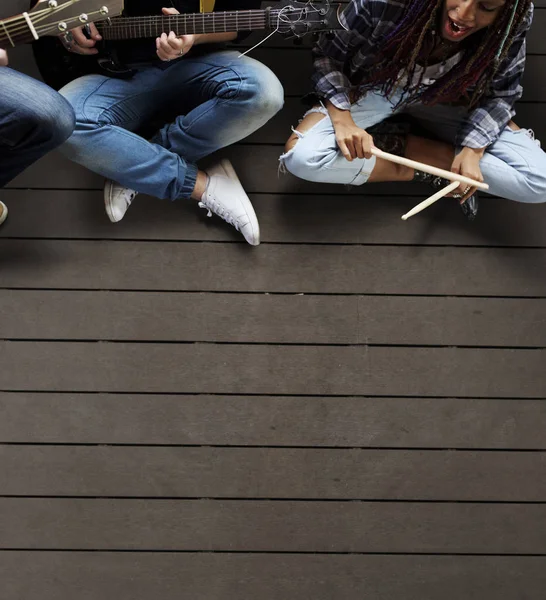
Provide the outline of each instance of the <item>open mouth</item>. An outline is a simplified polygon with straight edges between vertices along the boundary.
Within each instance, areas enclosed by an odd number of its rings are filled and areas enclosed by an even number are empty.
[[[448,16],[445,26],[446,33],[451,37],[455,39],[459,39],[468,34],[473,28],[465,26],[453,20]]]

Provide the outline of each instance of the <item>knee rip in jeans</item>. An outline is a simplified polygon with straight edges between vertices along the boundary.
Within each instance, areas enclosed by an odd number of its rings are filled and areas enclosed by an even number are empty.
[[[311,126],[303,131],[298,130],[297,128],[291,127],[292,133],[285,145],[285,151],[279,158],[279,163],[278,174],[285,174],[286,172],[285,160],[294,153],[298,140],[304,138],[308,131],[321,121],[328,115],[327,109],[322,105],[309,109],[300,120],[298,126],[303,122],[305,118],[311,114],[321,114],[323,117],[310,125]]]

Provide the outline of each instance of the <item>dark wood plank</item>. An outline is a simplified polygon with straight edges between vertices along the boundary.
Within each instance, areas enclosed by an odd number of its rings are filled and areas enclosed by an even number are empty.
[[[170,500],[38,499],[2,498],[0,502],[0,529],[3,533],[1,543],[4,548],[33,549],[107,549],[237,551],[420,553],[525,554],[546,554],[546,533],[544,527],[536,526],[546,520],[546,506],[530,504],[487,504],[415,503],[219,501],[209,500],[174,501]]]
[[[527,56],[525,72],[522,82],[523,90],[524,88],[523,100],[529,102],[544,102],[546,99],[546,84],[543,75],[546,64],[546,56],[542,55]]]
[[[264,397],[243,396],[100,394],[4,393],[0,394],[0,443],[64,444],[136,444],[341,447],[524,449],[546,450],[546,401],[494,400],[438,398]]]
[[[57,151],[53,151],[40,160],[39,160],[8,184],[8,188],[69,189],[93,189],[98,190],[103,188],[104,182],[103,178],[68,160]]]
[[[91,497],[303,499],[468,501],[546,502],[546,452],[493,452],[397,450],[231,448],[87,447],[0,446],[0,487],[3,495]]]
[[[397,597],[406,600],[513,600],[518,597],[527,600],[543,600],[543,592],[546,585],[546,559],[541,557],[389,556],[253,554],[174,553],[41,552],[0,552],[0,576],[3,583],[5,600],[35,599],[50,600],[72,600],[81,596],[83,589],[88,600],[118,600],[125,597],[134,600],[225,600],[229,598],[240,600],[282,600],[287,598],[305,600],[360,600],[367,597],[376,600],[392,600]]]
[[[328,293],[510,296],[533,297],[546,295],[546,281],[543,276],[546,260],[546,251],[525,249],[439,248],[418,247],[411,250],[396,246],[266,245],[255,250],[243,242],[236,244],[171,243],[167,244],[138,242],[41,241],[30,244],[24,241],[1,239],[0,244],[0,273],[3,288],[36,288],[191,291],[240,292]],[[214,226],[228,226],[218,220]],[[328,277],[317,277],[318,273],[328,273]]]
[[[545,350],[495,350],[458,348],[293,346],[189,344],[67,343],[57,342],[0,342],[3,368],[0,372],[0,389],[8,391],[46,391],[123,392],[315,395],[352,395],[529,398],[543,398],[545,393],[544,374]]]
[[[238,342],[242,343],[389,344],[530,347],[546,347],[546,300],[530,299],[440,298],[420,297],[278,295],[149,293],[145,292],[104,292],[0,290],[0,312],[13,317],[0,323],[0,338],[15,339],[110,340]]]
[[[546,225],[546,205],[527,205],[485,197],[481,199],[480,218],[470,227],[453,202],[438,203],[416,218],[405,222],[399,216],[412,205],[420,201],[421,197],[394,197],[345,195],[341,203],[339,195],[273,195],[260,193],[250,195],[260,221],[262,242],[301,242],[385,244],[545,247],[544,232]],[[207,223],[197,216],[193,203],[169,203],[145,196],[139,196],[121,224],[112,225],[105,215],[100,191],[43,190],[37,193],[33,190],[4,190],[2,197],[10,208],[10,218],[0,229],[0,238],[41,238],[161,240],[240,241],[239,235],[234,229]]]

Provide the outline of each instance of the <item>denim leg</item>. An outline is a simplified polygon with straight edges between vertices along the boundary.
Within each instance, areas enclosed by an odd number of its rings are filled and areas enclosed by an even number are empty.
[[[228,50],[194,57],[190,56],[180,60],[166,71],[168,75],[160,91],[171,98],[170,111],[179,115],[173,122],[163,127],[153,138],[153,142],[192,161],[196,161],[222,148],[244,139],[262,126],[282,108],[284,101],[284,91],[278,79],[268,67],[253,59]]]
[[[526,130],[520,130],[514,131],[507,127],[496,142],[488,148],[480,164],[485,181],[490,185],[489,194],[524,203],[546,203],[546,154],[529,135]]]
[[[68,158],[107,178],[112,179],[129,188],[161,198],[176,199],[189,197],[193,191],[197,175],[197,167],[174,153],[133,133],[164,108],[166,99],[158,95],[157,86],[165,71],[155,67],[147,67],[138,70],[133,78],[126,80],[97,75],[86,76],[73,81],[59,91],[73,105],[76,116],[76,128],[74,133],[60,149]]]
[[[46,85],[7,67],[0,67],[0,187],[2,187],[38,159],[64,142],[71,134],[74,128],[74,112],[65,99]]]
[[[162,198],[174,199],[189,197],[193,191],[197,174],[196,160],[248,135],[262,125],[281,108],[283,100],[282,87],[271,71],[253,59],[239,58],[239,52],[225,51],[181,59],[166,69],[153,66],[141,67],[131,80],[119,80],[96,75],[82,78],[65,86],[61,91],[75,108],[77,122],[76,131],[62,149],[68,157],[98,173],[136,191]],[[174,112],[179,115],[174,122],[166,125],[149,141],[134,133],[152,119]]]
[[[298,135],[299,139],[293,149],[280,157],[281,162],[288,171],[300,178],[310,181],[324,183],[338,183],[356,185],[362,185],[368,180],[375,166],[376,161],[375,157],[368,159],[355,159],[351,161],[346,160],[339,150],[335,137],[335,133],[331,118],[327,116],[307,131]],[[363,129],[369,128],[391,116],[393,112],[393,104],[388,100],[379,94],[371,92],[351,106],[351,114],[356,124]]]
[[[490,186],[489,194],[524,203],[539,203],[546,202],[546,154],[530,136],[527,130],[513,130],[507,126],[497,141],[488,148],[479,164],[486,183]],[[416,118],[439,139],[453,144],[461,122],[466,116],[466,110],[442,105],[427,108],[419,105],[404,111]]]

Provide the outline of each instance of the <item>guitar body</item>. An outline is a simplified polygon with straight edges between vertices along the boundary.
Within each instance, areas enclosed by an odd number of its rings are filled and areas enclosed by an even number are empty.
[[[91,74],[100,74],[123,79],[127,79],[133,77],[134,71],[117,60],[115,50],[109,42],[102,42],[97,45],[100,55],[84,56],[67,52],[59,39],[52,37],[44,37],[32,43],[35,60],[43,80],[53,89],[58,90],[70,82],[80,77]]]
[[[118,60],[115,50],[109,47],[109,43],[105,42],[102,53],[97,57],[97,62],[100,72],[111,77],[123,79],[129,79],[134,75],[135,71],[122,62]]]

